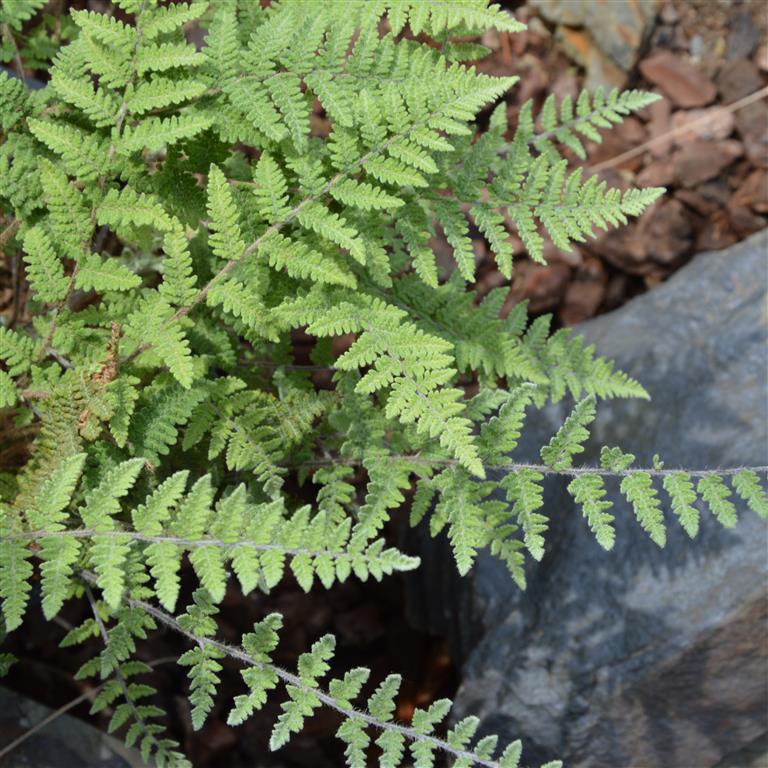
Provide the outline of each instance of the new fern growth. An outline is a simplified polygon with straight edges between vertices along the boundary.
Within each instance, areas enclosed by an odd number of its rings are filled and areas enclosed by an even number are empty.
[[[533,260],[543,260],[545,237],[562,249],[640,214],[663,192],[659,189],[617,190],[568,166],[570,156],[584,157],[584,143],[657,97],[636,91],[547,100],[537,116],[529,103],[510,126],[503,97],[517,79],[480,74],[470,63],[486,50],[468,41],[490,27],[512,34],[524,27],[486,0],[284,0],[263,4],[248,0],[115,0],[112,14],[74,10],[46,49],[44,0],[2,1],[3,60],[39,73],[46,86],[34,92],[9,74],[0,74],[0,203],[3,247],[27,278],[12,316],[0,328],[0,406],[5,422],[33,437],[25,464],[0,467],[0,601],[7,631],[22,628],[36,580],[45,617],[52,620],[68,599],[86,600],[90,617],[66,636],[64,645],[87,642],[96,653],[77,673],[103,681],[92,710],[113,709],[110,725],[158,765],[189,764],[165,730],[151,687],[135,680],[150,670],[135,658],[136,644],[162,624],[193,642],[178,662],[189,669],[191,724],[199,729],[213,705],[225,656],[242,663],[243,691],[232,703],[229,725],[245,722],[281,685],[287,694],[269,744],[279,749],[321,705],[337,710],[348,766],[362,768],[375,753],[381,766],[431,766],[442,751],[458,766],[518,767],[521,743],[498,746],[493,735],[475,740],[476,717],[443,726],[451,702],[439,700],[404,725],[392,719],[399,678],[371,681],[364,667],[325,682],[335,642],[320,637],[289,673],[273,663],[282,617],[265,615],[236,647],[217,641],[217,610],[231,581],[245,593],[271,590],[291,571],[305,591],[414,569],[418,561],[386,543],[386,523],[413,490],[410,519],[447,536],[462,574],[486,547],[524,587],[526,558],[542,559],[551,511],[543,506],[542,483],[548,473],[569,475],[569,490],[601,545],[610,550],[615,536],[605,482],[617,482],[640,526],[662,547],[666,539],[665,504],[691,537],[699,530],[699,496],[724,526],[737,524],[733,492],[759,515],[768,515],[762,479],[754,469],[719,472],[633,468],[634,456],[605,447],[599,468],[575,466],[601,398],[647,396],[645,390],[566,329],[552,332],[548,316],[529,321],[524,302],[503,317],[504,287],[477,298],[471,227],[483,234],[505,278],[514,270],[508,226],[513,225]],[[570,397],[576,404],[535,465],[510,461],[529,410]],[[443,274],[430,243],[441,232],[452,249],[456,269]],[[183,569],[193,572],[197,588],[191,598],[180,586]],[[298,330],[311,339],[310,364],[297,348]],[[487,108],[489,129],[476,139],[474,121]],[[190,24],[205,31],[202,48],[187,41]],[[329,127],[312,120],[319,104]]]

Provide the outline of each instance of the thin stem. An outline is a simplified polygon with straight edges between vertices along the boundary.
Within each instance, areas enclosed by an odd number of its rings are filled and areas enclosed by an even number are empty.
[[[18,232],[21,223],[18,219],[14,219],[0,234],[0,251],[4,248],[5,244]]]
[[[58,302],[54,318],[38,353],[38,362],[41,362],[46,356],[58,326],[58,316],[65,308],[74,289],[75,283],[77,277],[79,265],[75,264],[68,283],[65,296]]]
[[[93,699],[94,695],[101,689],[106,681],[95,688],[86,691],[49,714],[31,727],[20,736],[0,749],[0,761],[36,733],[41,730],[60,717],[86,700]]]
[[[621,477],[641,472],[660,477],[683,472],[693,477],[699,477],[711,475],[731,476],[743,471],[752,471],[758,473],[768,473],[768,466],[749,466],[709,469],[694,469],[676,468],[672,469],[636,468],[618,471],[597,467],[574,467],[555,469],[547,465],[523,462],[508,462],[495,464],[484,464],[484,468],[489,471],[498,470],[514,471],[525,470],[534,470],[546,475],[554,475],[577,476],[587,474],[615,477]],[[397,455],[393,454],[385,457],[376,457],[376,460],[407,461],[429,465],[452,467],[460,466],[461,462],[455,459],[440,458],[417,455]],[[335,465],[364,466],[365,458],[357,458],[335,457],[337,458],[311,460],[294,465],[292,468],[305,468]]]
[[[229,645],[211,638],[199,637],[192,632],[184,629],[174,617],[144,601],[126,598],[126,602],[133,607],[141,608],[160,623],[182,635],[195,644],[201,647],[209,646],[242,663],[261,669],[269,670],[285,683],[315,697],[324,704],[347,718],[363,721],[367,725],[382,731],[397,732],[410,741],[430,744],[434,747],[455,757],[471,760],[473,764],[487,768],[501,768],[497,761],[480,758],[471,752],[454,748],[446,741],[437,737],[420,733],[410,727],[394,722],[383,722],[367,712],[343,706],[332,696],[322,689],[309,686],[298,676],[289,672],[274,664],[259,662],[247,653],[242,647]]]
[[[119,539],[127,542],[156,543],[168,543],[190,548],[215,547],[226,549],[246,548],[264,552],[275,551],[292,556],[307,555],[313,557],[328,557],[337,561],[351,557],[366,557],[364,552],[357,553],[337,552],[330,550],[316,550],[305,548],[290,548],[278,544],[260,543],[250,540],[227,541],[220,539],[207,537],[199,539],[189,539],[182,537],[166,535],[149,535],[130,530],[98,531],[94,529],[83,528],[52,531],[38,530],[0,535],[0,541],[13,540],[23,540],[27,541],[51,538],[70,538],[83,539],[95,537]]]
[[[78,696],[47,715],[14,740],[0,749],[0,761],[35,734],[75,707],[87,700],[93,700],[102,688],[107,684],[108,680],[104,680],[93,688],[87,690]],[[154,668],[163,664],[177,661],[176,657],[165,657],[147,662],[147,666]]]
[[[669,140],[674,137],[688,132],[696,127],[707,123],[713,124],[720,116],[734,112],[752,103],[768,96],[768,85],[732,103],[687,123],[682,124],[631,149],[614,157],[597,164],[588,167],[591,171],[596,172],[616,166],[643,153],[648,149]]]
[[[106,648],[109,646],[109,637],[105,626],[99,613],[97,604],[88,581],[84,579],[83,584],[86,596],[103,642]],[[134,719],[141,727],[144,732],[148,733],[146,722],[140,715],[134,703],[126,681],[118,667],[115,667],[114,674],[122,690],[126,702],[130,708]]]
[[[22,82],[26,85],[26,75],[20,53],[12,30],[9,24],[3,22],[2,27],[3,35],[10,44],[14,52],[14,59],[18,74]]]

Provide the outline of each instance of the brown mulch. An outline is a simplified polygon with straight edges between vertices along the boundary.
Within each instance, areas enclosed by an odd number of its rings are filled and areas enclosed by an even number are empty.
[[[616,187],[665,186],[669,192],[651,210],[628,226],[584,243],[567,255],[552,250],[547,267],[526,260],[522,244],[513,236],[519,255],[510,289],[510,305],[526,297],[534,314],[553,312],[561,325],[572,325],[619,306],[632,297],[662,282],[699,252],[725,248],[768,225],[768,112],[765,97],[732,112],[723,109],[768,85],[768,6],[761,2],[718,2],[714,0],[669,0],[663,3],[645,51],[623,85],[658,92],[665,98],[605,134],[602,145],[588,144],[587,168],[598,166],[600,176]],[[520,3],[506,3],[530,28],[520,35],[487,34],[483,42],[495,52],[479,66],[484,72],[521,76],[508,98],[510,124],[514,126],[521,105],[531,97],[539,107],[550,93],[575,96],[581,88],[585,75],[566,54],[551,25]],[[483,241],[478,239],[480,286],[488,288],[504,284]],[[623,154],[656,139],[657,143],[623,162],[614,162]],[[664,142],[657,139],[676,129],[676,134]],[[678,129],[697,121],[688,132]]]

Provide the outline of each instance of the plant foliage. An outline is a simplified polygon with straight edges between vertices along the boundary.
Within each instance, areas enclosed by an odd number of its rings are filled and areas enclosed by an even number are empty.
[[[614,476],[642,528],[663,547],[666,525],[659,483],[682,527],[693,537],[699,528],[699,496],[724,526],[737,524],[731,489],[757,514],[768,514],[762,480],[756,472],[718,473],[633,469],[634,456],[604,448],[599,468],[576,467],[601,398],[647,396],[643,387],[566,329],[552,330],[548,316],[529,321],[525,303],[504,314],[505,288],[477,297],[471,229],[481,232],[506,279],[514,270],[509,222],[535,260],[542,261],[546,239],[562,250],[641,214],[663,190],[619,190],[568,166],[567,152],[584,157],[584,143],[656,98],[633,90],[547,100],[537,116],[529,103],[511,126],[503,99],[517,78],[485,75],[471,65],[486,49],[468,41],[491,27],[510,34],[524,27],[498,6],[482,0],[190,1],[116,0],[109,14],[76,9],[51,32],[42,0],[5,0],[0,11],[3,62],[44,71],[45,87],[33,93],[18,79],[0,73],[0,202],[4,248],[24,269],[33,321],[0,324],[0,409],[34,435],[28,461],[0,474],[0,598],[6,630],[18,630],[31,607],[32,583],[39,579],[42,613],[50,621],[70,599],[87,599],[91,615],[63,641],[97,648],[78,674],[101,680],[93,711],[112,708],[111,727],[158,765],[187,765],[177,745],[163,734],[164,713],[152,704],[153,688],[136,680],[150,669],[135,658],[136,644],[162,624],[187,636],[192,646],[178,661],[189,670],[191,724],[199,729],[212,708],[225,655],[242,663],[243,692],[232,703],[228,724],[238,726],[283,686],[285,695],[269,746],[281,748],[321,705],[337,710],[348,766],[362,768],[373,753],[383,766],[431,766],[442,751],[458,766],[518,767],[521,742],[497,747],[495,736],[476,737],[479,722],[472,717],[446,725],[450,702],[442,700],[415,712],[409,727],[393,720],[400,678],[371,681],[364,667],[328,680],[334,637],[320,637],[289,672],[273,663],[283,618],[264,616],[235,648],[218,642],[216,614],[228,588],[269,591],[290,572],[305,591],[414,569],[419,561],[387,543],[387,522],[413,491],[410,519],[448,537],[460,572],[466,574],[483,548],[502,561],[523,588],[527,561],[545,556],[550,515],[542,496],[545,474],[561,473],[599,543],[609,550],[616,539],[605,483]],[[529,410],[568,397],[576,404],[541,453],[541,465],[509,464]],[[444,235],[456,268],[439,266],[430,242]],[[489,128],[477,139],[473,121],[487,108]],[[311,341],[311,365],[296,344],[300,332]],[[202,48],[187,41],[191,24],[203,31]],[[184,569],[194,574],[194,595],[181,589]],[[312,118],[318,103],[329,120],[326,130]]]

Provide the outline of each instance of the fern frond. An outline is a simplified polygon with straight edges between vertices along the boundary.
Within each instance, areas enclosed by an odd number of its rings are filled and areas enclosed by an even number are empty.
[[[48,221],[56,240],[56,245],[65,256],[78,261],[84,253],[85,246],[90,240],[93,229],[89,208],[84,200],[84,195],[72,185],[66,175],[47,159],[42,159],[39,164],[41,181],[49,213]]]
[[[663,486],[670,498],[672,511],[679,519],[681,526],[692,539],[697,535],[699,528],[699,512],[694,505],[698,498],[689,474],[681,471],[664,476],[663,481]]]
[[[64,273],[63,264],[54,249],[53,243],[48,235],[40,226],[28,230],[24,237],[25,263],[27,267],[27,277],[37,297],[44,302],[57,302],[63,299],[67,292],[69,280]]]
[[[2,614],[7,632],[13,631],[21,625],[29,599],[33,569],[30,560],[32,555],[27,542],[21,538],[10,538],[10,534],[16,533],[21,527],[21,520],[10,508],[0,503],[0,598],[2,598]]]
[[[521,469],[514,473],[509,473],[500,484],[506,490],[507,500],[513,505],[512,513],[516,518],[523,532],[525,545],[532,557],[536,560],[541,560],[544,553],[544,534],[548,527],[548,520],[546,516],[536,511],[543,506],[543,490],[541,483],[543,476],[540,472],[532,469]]]
[[[71,175],[84,181],[93,181],[104,171],[108,153],[107,146],[103,140],[74,126],[62,123],[29,118],[28,123],[31,132],[41,143],[60,157],[66,171]]]
[[[602,137],[597,128],[609,128],[623,121],[625,116],[642,109],[660,98],[658,94],[636,90],[622,91],[611,89],[607,95],[601,87],[592,94],[583,89],[575,102],[570,95],[562,99],[558,108],[554,94],[550,95],[543,105],[539,118],[542,133],[534,133],[533,121],[530,117],[532,102],[528,102],[523,106],[519,129],[525,140],[532,143],[535,148],[552,159],[558,160],[560,155],[553,143],[558,142],[571,150],[582,160],[586,159],[586,152],[578,134],[591,141],[601,143]]]
[[[562,426],[546,446],[541,449],[541,457],[545,464],[555,469],[564,469],[571,466],[574,455],[580,453],[584,450],[583,443],[589,438],[589,432],[586,427],[594,420],[596,414],[594,397],[587,397],[576,404]]]
[[[157,117],[148,117],[134,128],[129,126],[125,131],[117,146],[118,150],[121,154],[128,154],[146,149],[153,151],[157,151],[168,145],[192,138],[207,130],[212,124],[213,120],[211,116],[201,113],[186,113],[165,118]]]
[[[748,504],[749,508],[762,518],[768,517],[768,498],[765,491],[761,486],[760,479],[757,473],[751,470],[746,469],[736,474],[733,478],[732,484],[738,495]]]
[[[238,212],[230,188],[224,175],[218,167],[211,166],[208,176],[207,196],[208,202],[208,211],[214,231],[210,239],[211,248],[218,257],[225,260],[235,260],[240,258],[246,247],[242,236],[238,219]]]
[[[577,504],[581,505],[583,514],[587,521],[598,542],[604,549],[609,550],[613,548],[615,541],[615,532],[613,524],[614,517],[606,511],[613,506],[611,501],[604,500],[606,492],[603,480],[599,475],[591,474],[584,474],[574,478],[568,485],[568,490]]]
[[[697,490],[711,511],[722,525],[727,528],[734,527],[737,522],[737,514],[735,506],[729,499],[730,492],[721,477],[715,474],[709,474],[700,478],[697,486]]]
[[[646,472],[633,472],[622,479],[620,487],[621,492],[625,495],[632,505],[639,523],[650,536],[653,541],[661,547],[665,546],[666,540],[666,532],[663,515],[657,493],[652,484],[652,477]]]
[[[147,40],[152,40],[161,35],[170,33],[179,29],[182,25],[199,18],[208,9],[209,5],[205,0],[195,0],[191,2],[180,2],[170,6],[164,6],[152,9],[142,14],[141,23],[142,37]]]
[[[82,255],[78,263],[78,268],[75,278],[75,287],[82,290],[92,290],[100,292],[115,291],[130,291],[140,285],[142,281],[140,276],[131,271],[129,267],[112,258],[103,258],[96,253]]]

